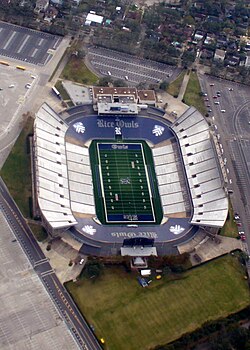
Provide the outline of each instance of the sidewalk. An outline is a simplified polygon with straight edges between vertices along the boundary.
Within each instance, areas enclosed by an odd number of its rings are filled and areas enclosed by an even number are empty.
[[[182,83],[177,99],[180,101],[182,101],[187,87],[189,81],[190,75],[190,71],[187,71],[182,82]]]

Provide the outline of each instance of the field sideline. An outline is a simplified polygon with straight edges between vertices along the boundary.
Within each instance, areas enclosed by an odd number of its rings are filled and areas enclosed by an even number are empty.
[[[161,203],[159,195],[151,150],[145,141],[129,141],[119,142],[115,140],[94,140],[90,147],[90,160],[93,177],[95,200],[97,210],[96,214],[100,221],[105,224],[119,223],[123,224],[128,223],[159,223],[162,219],[162,212]]]
[[[68,283],[67,287],[82,312],[89,322],[94,325],[97,336],[106,338],[106,348],[110,350],[144,350],[152,348],[160,344],[171,342],[187,332],[191,332],[209,320],[214,320],[236,312],[250,304],[249,288],[247,282],[244,278],[244,272],[236,257],[226,256],[187,272],[182,275],[182,279],[171,281],[164,280],[158,281],[154,280],[148,288],[139,287],[135,274],[129,274],[120,268],[106,268],[105,273],[99,280],[95,281],[85,279],[77,283]]]

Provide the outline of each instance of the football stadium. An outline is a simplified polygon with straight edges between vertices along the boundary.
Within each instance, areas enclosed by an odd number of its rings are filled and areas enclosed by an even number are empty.
[[[80,252],[87,255],[106,256],[120,254],[134,256],[165,255],[178,253],[178,246],[194,237],[199,230],[223,227],[228,213],[227,178],[220,152],[218,141],[211,131],[204,117],[193,107],[189,108],[180,116],[171,122],[164,111],[153,106],[142,104],[138,101],[136,88],[119,88],[120,90],[108,88],[95,88],[93,104],[89,104],[73,107],[58,114],[48,104],[43,104],[37,113],[34,126],[33,151],[34,185],[37,206],[44,226],[53,237],[65,231],[82,244]]]

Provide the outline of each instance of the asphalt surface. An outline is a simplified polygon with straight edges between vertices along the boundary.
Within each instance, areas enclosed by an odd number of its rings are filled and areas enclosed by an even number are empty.
[[[53,78],[54,82],[47,82],[54,71],[70,41],[69,38],[63,38],[60,43],[59,47],[55,51],[52,58],[45,66],[31,64],[26,61],[25,65],[27,69],[23,71],[16,69],[16,66],[22,64],[22,62],[9,58],[0,55],[0,60],[8,62],[9,66],[3,65],[0,70],[0,75],[3,80],[0,87],[3,89],[0,93],[0,112],[1,116],[0,139],[0,168],[2,167],[8,155],[11,150],[16,139],[20,133],[23,125],[23,116],[27,113],[34,114],[45,100],[54,108],[57,109],[60,102],[56,96],[51,93],[51,88],[62,70],[62,67],[65,63],[65,56],[60,64],[58,69]],[[33,81],[30,89],[26,89],[24,85],[30,81],[31,75],[36,77]],[[19,80],[18,75],[23,75],[23,79]],[[4,74],[4,70],[9,71],[8,75]],[[29,80],[25,79],[25,75],[29,75]],[[7,87],[11,84],[15,86],[12,88]],[[25,89],[25,94],[21,91]]]
[[[34,269],[44,285],[48,293],[75,339],[80,349],[89,350],[95,350],[102,349],[96,338],[83,317],[82,316],[64,287],[61,284],[50,264],[38,244],[20,212],[9,193],[2,179],[0,179],[0,205],[3,212],[24,252],[27,256]]]
[[[0,55],[1,55],[25,62],[30,63],[37,65],[45,65],[51,58],[58,45],[60,44],[61,38],[57,36],[14,25],[4,22],[0,22]]]
[[[201,87],[203,92],[208,94],[204,98],[206,104],[211,111],[208,119],[212,124],[212,128],[217,136],[221,145],[221,155],[223,159],[228,179],[227,189],[234,192],[229,194],[234,209],[240,216],[240,220],[238,228],[239,231],[244,231],[246,236],[246,241],[244,245],[245,252],[249,255],[250,239],[250,144],[250,87],[240,84],[230,82],[226,80],[218,79],[206,76],[200,76]],[[214,104],[217,100],[220,104]],[[220,92],[220,97],[218,97],[218,92]]]
[[[167,81],[169,82],[175,80],[181,71],[181,69],[169,65],[146,59],[139,59],[134,56],[99,47],[91,47],[88,51],[88,60],[96,71],[102,75],[106,75],[118,79],[126,80],[135,84],[138,84],[142,82],[151,83],[158,83],[161,81]]]

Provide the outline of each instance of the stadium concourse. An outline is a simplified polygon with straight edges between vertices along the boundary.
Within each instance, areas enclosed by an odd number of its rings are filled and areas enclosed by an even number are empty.
[[[204,118],[195,108],[191,107],[173,123],[164,118],[164,111],[151,106],[138,105],[137,113],[130,115],[129,109],[112,106],[105,111],[102,106],[102,115],[91,105],[84,105],[71,108],[58,116],[47,104],[43,104],[37,113],[34,128],[34,141],[35,189],[37,201],[44,225],[53,236],[67,229],[75,239],[82,243],[81,252],[90,255],[115,255],[120,253],[140,256],[153,254],[158,255],[177,253],[177,246],[193,237],[200,228],[222,227],[227,217],[228,209],[228,202],[226,190],[226,179],[223,175],[223,165],[217,154],[215,141]],[[155,219],[158,214],[159,222]]]

